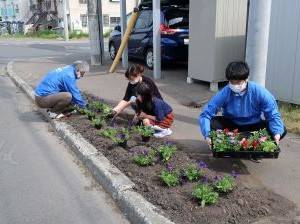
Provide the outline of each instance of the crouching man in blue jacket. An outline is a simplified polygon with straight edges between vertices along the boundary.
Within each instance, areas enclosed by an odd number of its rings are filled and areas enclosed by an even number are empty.
[[[45,75],[45,76],[35,89],[35,101],[37,105],[41,108],[47,108],[48,110],[49,117],[54,118],[60,118],[64,116],[62,113],[68,105],[73,104],[78,106],[82,108],[86,106],[86,101],[82,96],[77,86],[77,80],[84,76],[89,70],[89,64],[85,61],[77,61],[70,65],[62,68],[58,68],[52,71]]]
[[[286,129],[281,118],[276,101],[272,94],[265,88],[253,82],[248,81],[249,73],[249,68],[247,64],[243,62],[231,62],[226,69],[226,77],[229,83],[210,100],[201,113],[199,119],[199,123],[202,133],[209,145],[211,145],[211,140],[209,136],[211,130],[223,129],[227,128],[231,130],[237,129],[242,132],[251,131],[255,131],[261,129],[266,128],[273,137],[277,144],[286,134]],[[216,116],[219,111],[222,111],[222,116]]]

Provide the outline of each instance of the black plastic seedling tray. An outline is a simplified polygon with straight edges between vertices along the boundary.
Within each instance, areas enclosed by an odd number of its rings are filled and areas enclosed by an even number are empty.
[[[252,151],[244,151],[241,147],[241,150],[239,151],[234,151],[218,152],[218,150],[212,145],[212,152],[214,157],[219,158],[242,158],[249,159],[253,158],[264,159],[277,159],[279,156],[281,150],[278,146],[278,149],[273,152],[256,151],[250,150]],[[250,134],[250,132],[243,132],[242,134],[243,136],[248,137]]]
[[[271,152],[255,151],[241,151],[223,152],[216,152],[216,150],[214,149],[212,149],[213,156],[217,158],[243,158],[248,159],[255,158],[264,159],[262,158],[269,159],[276,159],[279,157],[280,149],[279,147],[275,152]]]

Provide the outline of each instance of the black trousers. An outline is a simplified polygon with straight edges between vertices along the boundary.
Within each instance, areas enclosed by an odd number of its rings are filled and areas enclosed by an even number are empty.
[[[238,125],[236,124],[231,120],[225,117],[221,116],[215,116],[211,121],[211,130],[223,129],[227,128],[231,131],[238,128],[239,132],[247,132],[258,131],[258,130],[266,128],[267,130],[270,134],[272,136],[268,125],[266,121],[261,121],[261,122],[249,125]],[[284,132],[281,136],[281,139],[283,139],[287,133],[286,127],[284,127]]]

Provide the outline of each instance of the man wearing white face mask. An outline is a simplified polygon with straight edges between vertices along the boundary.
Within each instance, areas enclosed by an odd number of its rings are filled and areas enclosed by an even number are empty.
[[[77,61],[70,65],[66,66],[62,68],[58,68],[46,74],[46,75],[35,89],[35,102],[39,107],[48,109],[48,114],[50,118],[60,118],[64,116],[62,113],[68,105],[73,104],[82,107],[86,107],[86,102],[83,98],[77,86],[77,80],[84,76],[85,73],[89,71],[89,64],[85,61]]]
[[[135,65],[130,66],[125,73],[125,77],[129,82],[126,90],[125,95],[123,98],[113,110],[113,114],[110,115],[113,117],[117,116],[120,113],[126,108],[130,106],[135,110],[136,110],[136,99],[137,95],[136,90],[137,86],[139,83],[143,83],[149,86],[153,92],[153,96],[157,98],[162,99],[162,97],[156,85],[152,79],[148,77],[143,75],[144,71],[144,67],[141,65],[137,65],[133,64]]]
[[[223,129],[227,128],[231,130],[237,129],[242,132],[259,130],[265,128],[267,129],[277,143],[286,135],[286,129],[280,115],[276,101],[273,95],[265,88],[253,82],[248,81],[249,73],[249,66],[244,62],[231,62],[226,69],[226,77],[229,82],[229,84],[216,94],[207,104],[200,115],[199,119],[199,123],[202,133],[209,145],[211,145],[211,140],[209,136],[211,130]],[[222,111],[222,116],[215,116],[220,111]]]

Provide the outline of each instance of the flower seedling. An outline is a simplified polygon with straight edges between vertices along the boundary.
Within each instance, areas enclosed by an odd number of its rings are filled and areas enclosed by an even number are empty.
[[[213,185],[216,191],[220,192],[221,193],[227,193],[233,190],[235,186],[235,180],[233,176],[224,176],[226,177],[218,178],[217,176],[215,183]]]
[[[103,103],[99,101],[92,101],[91,103],[90,101],[88,108],[93,111],[100,112],[101,112],[102,106]]]
[[[198,169],[196,165],[194,164],[189,164],[184,170],[184,176],[190,181],[196,181],[200,179],[200,177],[203,177],[204,175],[204,170],[202,169]]]
[[[217,192],[214,192],[212,187],[207,184],[201,184],[196,187],[193,192],[193,196],[198,200],[201,205],[201,207],[205,207],[205,205],[210,205],[214,204],[218,201],[219,195]]]
[[[144,142],[149,141],[150,137],[153,136],[154,132],[153,128],[152,128],[148,126],[137,126],[135,129],[135,130],[142,138],[142,139]]]
[[[278,147],[275,142],[271,141],[265,141],[267,142],[263,142],[261,143],[262,151],[267,152],[273,152],[279,149],[278,148]]]
[[[88,110],[85,110],[85,113],[87,117],[89,120],[93,120],[96,116],[96,113],[92,111]]]
[[[116,134],[116,136],[111,140],[115,141],[113,142],[125,148],[127,146],[127,142],[130,138],[130,134],[128,130],[129,129],[123,128]]]
[[[176,151],[177,149],[178,148],[174,145],[167,144],[169,145],[163,145],[158,148],[158,153],[159,151],[160,155],[164,162],[166,162],[170,160],[170,159]]]
[[[100,132],[99,134],[104,137],[109,138],[113,140],[116,136],[117,134],[117,130],[113,128],[108,127],[108,128]]]
[[[240,151],[242,150],[247,151],[257,151],[270,152],[274,152],[279,149],[276,144],[272,139],[270,135],[266,129],[262,129],[258,131],[251,132],[250,136],[246,137],[243,137],[242,134],[238,133],[238,129],[231,132],[227,129],[222,130],[211,131],[210,136],[212,140],[213,149],[217,152]]]
[[[163,182],[169,187],[171,187],[179,185],[180,181],[180,173],[179,171],[174,169],[174,168],[171,164],[167,164],[167,169],[163,170],[161,173],[160,177]]]
[[[145,151],[141,152],[137,155],[133,157],[133,160],[137,165],[142,166],[150,166],[154,164],[154,161],[156,154],[155,150],[148,150],[150,151],[144,150]]]
[[[94,118],[92,121],[93,126],[97,129],[101,129],[105,123],[104,119],[101,117],[97,117],[98,118]]]

